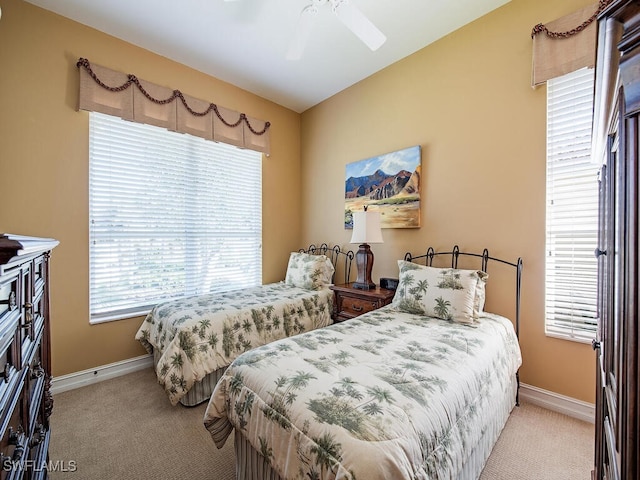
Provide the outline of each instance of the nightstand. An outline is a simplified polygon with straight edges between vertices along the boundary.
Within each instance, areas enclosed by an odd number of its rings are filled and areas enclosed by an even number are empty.
[[[391,303],[396,291],[381,288],[377,286],[373,289],[366,290],[353,288],[353,283],[347,284],[333,285],[329,288],[334,291],[335,297],[333,317],[335,323],[350,319],[382,307]]]

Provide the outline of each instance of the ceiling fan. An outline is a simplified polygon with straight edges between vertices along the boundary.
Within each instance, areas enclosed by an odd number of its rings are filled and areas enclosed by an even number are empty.
[[[311,0],[310,4],[303,8],[296,30],[295,35],[290,44],[286,56],[287,60],[296,60],[300,59],[306,45],[319,11],[319,7],[326,5],[330,5],[332,11],[343,24],[348,28],[373,51],[377,50],[386,40],[386,36],[352,3],[348,0]],[[224,0],[228,2],[237,0]]]

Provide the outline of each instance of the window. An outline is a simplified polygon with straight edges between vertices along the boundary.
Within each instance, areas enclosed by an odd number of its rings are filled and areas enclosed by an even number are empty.
[[[546,222],[546,331],[548,335],[588,342],[595,337],[597,322],[596,298],[597,294],[597,262],[593,252],[597,245],[598,223],[598,191],[597,174],[600,167],[590,160],[594,81],[594,71],[587,68],[547,81],[547,199]]]
[[[90,151],[89,188],[90,210],[90,314],[92,323],[145,314],[154,304],[174,298],[259,285],[262,280],[262,205],[261,196],[262,154],[148,125],[130,122],[112,116],[91,112],[90,117]]]

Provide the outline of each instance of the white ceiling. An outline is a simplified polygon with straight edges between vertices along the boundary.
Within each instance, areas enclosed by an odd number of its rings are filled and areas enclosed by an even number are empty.
[[[64,16],[233,84],[300,113],[307,109],[498,7],[511,0],[350,0],[386,35],[387,41],[374,53],[338,20],[328,5],[322,6],[301,59],[296,61],[286,60],[285,56],[290,42],[294,35],[300,13],[312,0],[47,0],[26,0],[31,3]]]

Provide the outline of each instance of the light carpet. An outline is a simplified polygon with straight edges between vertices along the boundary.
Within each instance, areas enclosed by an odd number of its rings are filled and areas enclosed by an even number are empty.
[[[49,458],[71,472],[51,472],[51,479],[103,480],[116,478],[122,480],[187,479],[235,480],[233,438],[229,438],[223,449],[217,450],[202,422],[207,403],[195,407],[171,406],[151,368],[56,395],[51,419],[52,433]],[[594,425],[522,402],[520,407],[515,408],[485,467],[479,480],[589,480],[593,461]]]

